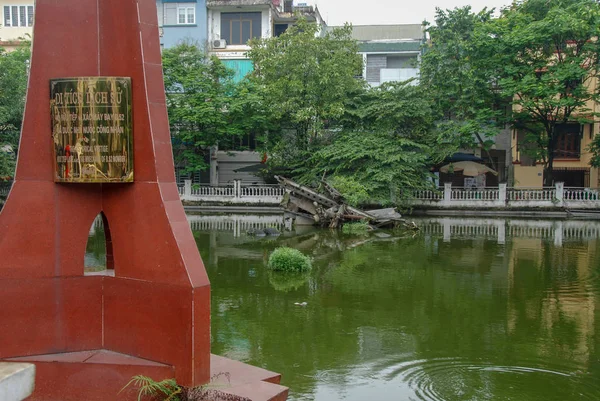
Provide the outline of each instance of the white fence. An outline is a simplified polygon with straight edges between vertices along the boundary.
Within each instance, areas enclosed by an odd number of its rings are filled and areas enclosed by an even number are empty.
[[[281,232],[287,230],[291,230],[291,220],[286,220],[282,214],[276,215],[253,215],[232,214],[228,215],[187,215],[190,226],[193,231],[228,231],[233,232],[234,237],[238,237],[253,229],[275,228]]]
[[[578,209],[600,209],[600,189],[564,187],[563,183],[557,183],[554,187],[534,188],[509,188],[504,184],[500,184],[498,188],[473,189],[469,188],[456,188],[447,183],[443,190],[417,190],[409,192],[406,201],[410,206],[424,206],[444,208],[551,208]]]
[[[278,204],[282,201],[285,190],[279,185],[242,186],[241,181],[237,180],[230,186],[214,186],[202,185],[198,186],[192,185],[191,181],[186,180],[184,185],[178,187],[181,200],[185,201],[215,203],[232,204],[263,205],[274,205]]]
[[[443,218],[429,218],[418,222],[420,230],[424,235],[441,236],[445,242],[455,239],[479,237],[477,238],[495,239],[499,243],[504,244],[507,238],[525,238],[551,240],[557,245],[561,245],[566,241],[580,241],[595,240],[600,238],[600,222],[594,222],[574,220],[551,220],[495,219],[441,217]]]

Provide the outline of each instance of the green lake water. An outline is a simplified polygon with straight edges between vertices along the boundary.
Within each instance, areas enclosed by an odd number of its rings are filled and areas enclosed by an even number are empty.
[[[254,220],[227,216],[189,216],[193,232],[212,283],[212,352],[283,374],[282,384],[290,387],[290,400],[507,400],[530,401],[600,400],[600,222],[472,219],[415,219],[421,230],[418,234],[386,231],[361,237],[321,230],[284,231],[282,222],[259,217]],[[295,247],[313,258],[313,271],[303,277],[271,273],[265,266],[270,252],[278,246]],[[276,226],[284,232],[281,236],[257,238],[245,234],[248,227]],[[102,257],[90,240],[86,263],[93,265]]]

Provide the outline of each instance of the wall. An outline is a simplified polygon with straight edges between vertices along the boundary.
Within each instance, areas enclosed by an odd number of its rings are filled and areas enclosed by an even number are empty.
[[[261,162],[261,154],[257,152],[244,151],[238,152],[231,152],[219,151],[217,154],[217,160],[219,181],[219,185],[224,185],[232,183],[235,179],[240,179],[243,185],[254,184],[263,184],[264,180],[260,177],[256,176],[250,172],[235,172],[234,170],[255,165]]]
[[[515,187],[520,188],[535,188],[542,187],[543,181],[543,165],[529,166],[523,166],[516,164],[512,167],[514,167],[514,173]]]
[[[22,37],[31,36],[33,33],[33,27],[4,27],[4,6],[34,5],[34,0],[0,0],[0,41],[7,41],[16,40]]]
[[[247,59],[226,59],[222,61],[226,67],[234,71],[234,76],[233,78],[234,82],[239,82],[248,74],[252,72],[254,68],[251,60]]]
[[[160,39],[161,45],[165,48],[173,47],[183,40],[191,40],[196,42],[201,46],[205,46],[207,41],[208,34],[207,23],[207,12],[205,0],[200,0],[196,3],[183,2],[175,3],[165,3],[161,0],[157,0],[157,4],[159,23],[162,27],[163,31],[163,35]],[[196,9],[196,23],[191,25],[177,24],[177,19],[173,19],[173,13],[177,17],[177,6],[190,6],[195,5]]]

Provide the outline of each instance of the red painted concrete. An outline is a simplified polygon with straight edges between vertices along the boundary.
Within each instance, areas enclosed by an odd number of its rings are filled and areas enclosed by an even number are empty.
[[[104,350],[89,351],[25,357],[8,359],[11,361],[36,363],[36,372],[35,393],[27,400],[36,401],[104,401],[108,400],[131,401],[137,400],[137,393],[134,387],[129,387],[121,392],[126,383],[135,375],[141,374],[140,372],[157,380],[172,378],[176,370],[171,366]]]
[[[281,378],[280,374],[215,355],[211,355],[211,375],[214,379],[210,382],[216,388],[225,393],[231,394],[248,398],[254,401],[286,401],[288,394],[288,388],[280,385],[279,384]]]
[[[115,399],[114,390],[121,387],[134,375],[170,371],[180,384],[188,386],[206,383],[210,376],[210,284],[178,196],[175,182],[162,76],[155,0],[37,0],[30,79],[15,182],[0,216],[0,358],[19,357],[103,349],[157,362],[169,366],[132,365],[122,358],[112,358],[110,363],[54,362],[37,361],[35,400],[69,400],[73,393],[78,400]],[[133,184],[54,184],[53,163],[49,99],[49,81],[54,78],[79,76],[126,76],[132,78],[135,180]],[[102,211],[109,225],[115,276],[84,276],[83,264],[88,232],[93,220]]]

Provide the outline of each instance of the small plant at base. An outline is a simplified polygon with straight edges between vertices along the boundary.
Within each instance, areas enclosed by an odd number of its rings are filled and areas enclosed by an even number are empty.
[[[342,230],[343,233],[346,234],[363,235],[367,233],[370,229],[369,223],[362,221],[359,222],[347,223],[343,225]]]
[[[312,266],[310,258],[298,250],[286,247],[282,247],[277,249],[269,256],[268,267],[273,270],[288,272],[302,272],[310,270]]]
[[[138,393],[138,401],[146,400],[175,401],[251,401],[249,398],[220,391],[217,387],[221,386],[228,387],[231,383],[230,372],[220,372],[211,377],[211,383],[204,385],[189,388],[178,385],[174,379],[167,379],[157,382],[151,378],[141,375],[134,376],[123,388],[121,392],[130,386],[137,387]],[[221,377],[226,380],[226,384],[218,384],[212,383]]]
[[[138,388],[138,395],[137,400],[140,401],[147,396],[154,398],[161,397],[160,399],[164,401],[180,401],[179,393],[180,395],[182,393],[182,389],[174,379],[166,379],[158,382],[149,377],[141,375],[136,375],[125,385],[121,391],[125,390],[128,386],[133,386]]]

